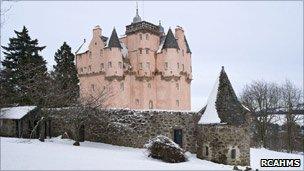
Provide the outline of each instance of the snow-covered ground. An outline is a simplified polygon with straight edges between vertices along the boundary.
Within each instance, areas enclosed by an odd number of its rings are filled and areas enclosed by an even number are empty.
[[[196,158],[194,154],[189,154],[189,161],[175,164],[166,163],[147,157],[147,153],[144,149],[116,146],[107,144],[90,142],[85,142],[81,143],[81,146],[74,146],[72,145],[74,141],[65,139],[55,138],[41,142],[37,140],[32,140],[12,138],[7,138],[1,137],[1,170],[17,170],[21,169],[40,170],[58,170],[56,169],[74,170],[78,169],[93,170],[99,169],[112,170],[122,169],[127,170],[195,170],[232,170],[232,166],[224,165],[202,160]],[[260,158],[300,158],[302,162],[301,164],[301,168],[293,168],[297,170],[303,170],[303,156],[299,155],[276,152],[264,149],[251,149],[251,165],[254,169],[259,168],[260,170]],[[281,168],[270,168],[268,169],[277,170]],[[287,170],[287,168],[282,168],[283,170]]]

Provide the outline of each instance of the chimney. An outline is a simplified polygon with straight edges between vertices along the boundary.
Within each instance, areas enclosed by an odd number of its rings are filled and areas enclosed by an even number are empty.
[[[96,27],[95,25],[95,28],[93,30],[93,37],[100,37],[102,34],[102,30],[98,24]]]
[[[175,29],[175,37],[180,40],[183,40],[184,38],[184,31],[182,27],[181,26],[177,26]]]

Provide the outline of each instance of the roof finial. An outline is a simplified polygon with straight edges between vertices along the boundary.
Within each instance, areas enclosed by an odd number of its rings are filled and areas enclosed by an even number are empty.
[[[133,20],[132,24],[133,23],[141,22],[141,18],[138,13],[138,3],[136,0],[136,15],[133,19]]]
[[[138,2],[136,0],[136,15],[140,15],[138,13]]]

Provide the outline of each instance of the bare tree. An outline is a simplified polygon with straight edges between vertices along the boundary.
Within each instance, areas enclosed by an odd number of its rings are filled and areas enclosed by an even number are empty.
[[[288,152],[292,152],[293,151],[295,147],[295,143],[297,135],[296,127],[297,127],[296,121],[297,121],[302,118],[293,111],[297,111],[300,107],[299,104],[301,103],[302,97],[302,91],[294,85],[291,81],[287,80],[286,80],[284,84],[282,85],[281,90],[282,96],[281,103],[282,107],[286,109],[285,121],[286,133],[286,143]]]
[[[279,107],[280,93],[280,89],[278,85],[274,83],[271,83],[263,81],[255,81],[250,84],[245,86],[245,87],[242,94],[241,95],[241,100],[244,105],[246,105],[255,116],[255,125],[254,134],[256,137],[259,144],[265,147],[267,146],[267,136],[268,126],[272,123],[275,118],[275,115],[268,113],[272,113]]]

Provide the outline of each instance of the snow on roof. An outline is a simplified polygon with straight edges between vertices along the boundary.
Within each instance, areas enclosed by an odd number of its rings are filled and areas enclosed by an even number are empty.
[[[208,99],[206,109],[200,119],[198,123],[201,124],[211,124],[220,123],[221,121],[218,115],[216,108],[216,101],[218,92],[219,84],[219,77],[218,77],[213,88],[213,89],[210,94]]]
[[[2,108],[0,110],[1,110],[0,113],[0,119],[20,119],[26,115],[31,111],[35,109],[38,106],[17,106],[19,107]]]

